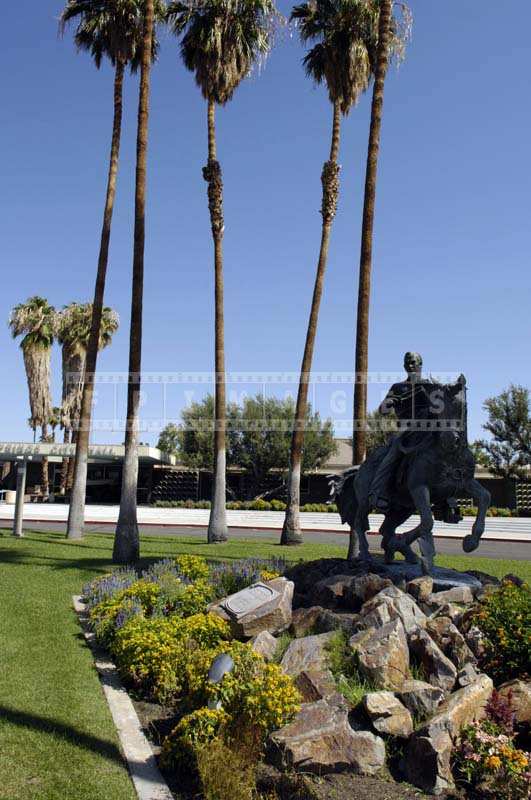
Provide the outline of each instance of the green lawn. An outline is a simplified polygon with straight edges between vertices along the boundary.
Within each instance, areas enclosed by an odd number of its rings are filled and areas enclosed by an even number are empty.
[[[23,540],[14,540],[9,531],[0,530],[0,799],[5,800],[134,800],[135,795],[120,756],[117,738],[89,652],[80,633],[71,604],[71,595],[77,593],[86,580],[111,568],[112,537],[108,535],[90,535],[81,543],[68,543],[60,533],[28,533]],[[291,560],[345,555],[345,545],[308,544],[284,551],[273,541],[236,540],[223,545],[209,545],[190,537],[146,537],[142,538],[141,550],[144,563],[184,552],[218,558],[236,559],[251,555],[262,557],[281,554]],[[439,565],[482,570],[498,576],[511,572],[531,580],[530,562],[441,556],[436,560]]]

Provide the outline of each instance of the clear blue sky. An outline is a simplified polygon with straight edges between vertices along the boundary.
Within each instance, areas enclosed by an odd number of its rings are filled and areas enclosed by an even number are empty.
[[[414,32],[405,63],[387,81],[376,216],[370,348],[371,371],[400,371],[404,350],[420,350],[428,371],[464,372],[468,378],[470,435],[480,435],[483,399],[514,382],[530,385],[530,312],[531,288],[529,36],[531,8],[525,0],[509,0],[508,8],[475,0],[413,1]],[[86,54],[76,54],[71,37],[57,38],[57,19],[61,6],[51,0],[22,0],[3,9],[4,40],[0,53],[3,80],[1,258],[0,318],[6,322],[11,306],[38,292],[57,306],[92,297],[106,175],[112,111],[112,74],[107,65],[98,72]],[[227,369],[235,371],[297,371],[300,363],[319,242],[320,171],[329,149],[331,110],[324,88],[314,88],[300,68],[303,52],[295,35],[280,38],[266,65],[240,87],[231,103],[218,114],[218,149],[224,175]],[[213,363],[213,299],[212,248],[202,167],[206,159],[206,108],[190,74],[181,66],[175,41],[163,32],[160,63],[153,69],[145,278],[144,369],[151,372],[209,371]],[[343,123],[340,161],[342,165],[340,206],[334,226],[314,363],[316,372],[352,371],[362,195],[370,101],[368,95]],[[137,78],[127,78],[124,133],[106,301],[120,312],[123,327],[99,361],[102,372],[127,369]],[[20,350],[5,328],[0,338],[0,440],[29,440],[27,389]],[[100,390],[96,417],[106,419],[123,416],[125,391],[108,386]],[[175,418],[192,391],[198,399],[206,385],[174,384],[166,389],[166,417]],[[331,388],[319,388],[314,399],[321,412],[348,421],[351,414],[350,388],[343,409],[340,395],[331,409]],[[151,385],[146,394],[143,419],[154,428],[162,415],[162,388]],[[55,403],[60,400],[60,353],[56,346],[53,357]],[[122,441],[121,431],[97,432],[96,441]],[[387,383],[371,390],[371,405],[376,405]],[[228,388],[235,391],[259,389],[244,383]],[[282,393],[288,388],[282,382],[267,391]],[[142,435],[144,442],[157,439],[154,431]]]

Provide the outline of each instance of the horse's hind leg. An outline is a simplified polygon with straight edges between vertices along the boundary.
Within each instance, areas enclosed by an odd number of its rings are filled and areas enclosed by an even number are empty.
[[[368,546],[367,532],[369,529],[369,524],[368,513],[369,509],[367,504],[362,502],[358,506],[355,518],[354,527],[359,545],[359,560],[364,563],[370,563],[369,544]],[[358,555],[356,546],[356,541],[352,532],[351,533],[348,556],[347,557],[349,562],[353,562]]]
[[[394,509],[387,513],[381,526],[379,531],[382,536],[382,547],[384,551],[386,563],[393,563],[395,552],[398,550],[402,552],[408,563],[418,563],[418,559],[416,555],[409,545],[402,542],[401,537],[396,535],[396,529],[408,519],[410,515],[410,511],[403,509]]]
[[[477,505],[478,509],[478,513],[470,535],[464,537],[462,545],[465,552],[471,552],[478,547],[480,539],[484,532],[486,519],[486,513],[489,507],[491,498],[490,492],[475,479],[471,478],[465,483],[464,488],[471,494]]]
[[[409,490],[418,511],[421,519],[420,525],[415,530],[415,538],[419,538],[419,543],[421,554],[421,564],[423,573],[428,575],[432,572],[435,553],[435,549],[433,539],[433,532],[434,518],[431,509],[430,494],[427,486],[419,486]],[[406,537],[406,541],[410,544],[411,531]]]

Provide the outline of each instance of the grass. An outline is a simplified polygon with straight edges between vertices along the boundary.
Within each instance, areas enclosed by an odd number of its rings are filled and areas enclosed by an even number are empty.
[[[67,542],[60,533],[29,532],[22,540],[13,539],[8,530],[0,530],[0,599],[1,621],[0,672],[0,800],[134,800],[135,795],[120,755],[117,736],[89,652],[82,638],[71,605],[71,595],[76,594],[87,580],[111,569],[112,536],[105,534],[90,535],[80,542]],[[219,559],[279,556],[294,561],[345,555],[345,547],[311,543],[295,548],[282,549],[273,541],[234,540],[222,545],[211,545],[192,537],[146,537],[141,542],[142,560],[144,566],[162,557],[188,553]],[[531,570],[528,562],[441,556],[436,560],[440,565],[481,570],[500,576],[512,571],[529,581]]]

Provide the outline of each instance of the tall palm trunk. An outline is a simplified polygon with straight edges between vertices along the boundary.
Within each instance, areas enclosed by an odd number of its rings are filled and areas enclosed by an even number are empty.
[[[82,538],[83,534],[89,442],[93,395],[93,385],[97,359],[102,311],[103,307],[111,228],[115,197],[121,134],[124,64],[120,61],[116,63],[114,86],[114,108],[112,138],[105,207],[104,211],[97,271],[93,302],[91,330],[87,349],[81,411],[76,446],[73,485],[71,494],[67,530],[67,538],[74,539]]]
[[[62,463],[61,469],[60,484],[60,494],[63,495],[65,494],[67,483],[67,479],[71,458],[67,457],[64,457]],[[70,444],[70,429],[65,426],[63,436],[63,444]]]
[[[377,172],[383,105],[385,79],[388,68],[392,9],[392,0],[380,0],[380,8],[378,50],[372,101],[364,200],[358,294],[355,366],[356,379],[354,393],[353,432],[353,465],[359,464],[364,460],[366,451],[367,386],[370,292],[372,257],[373,230],[375,207]]]
[[[296,408],[295,421],[291,444],[288,486],[288,500],[281,538],[281,545],[293,545],[302,543],[299,514],[300,498],[300,483],[308,391],[317,327],[319,310],[327,261],[331,229],[337,206],[339,187],[339,167],[337,163],[340,138],[340,104],[336,101],[333,107],[333,119],[331,144],[329,160],[324,164],[321,179],[323,189],[321,210],[322,218],[321,242],[311,308],[301,369]]]
[[[49,494],[49,461],[47,457],[43,456],[41,464],[41,490],[43,495],[46,496]],[[42,442],[47,444],[48,438],[48,426],[44,423],[42,426]]]
[[[139,97],[136,164],[134,244],[130,335],[129,370],[126,435],[120,508],[113,550],[113,562],[118,563],[132,563],[139,558],[139,538],[137,518],[138,442],[142,329],[145,229],[145,205],[147,158],[150,78],[154,16],[154,0],[146,0]]]
[[[222,241],[224,228],[223,213],[223,188],[221,168],[217,158],[215,119],[215,103],[209,99],[207,109],[208,137],[208,164],[203,170],[203,176],[208,185],[208,200],[214,248],[215,288],[215,419],[214,442],[214,464],[212,498],[208,530],[208,543],[228,541],[228,534],[226,516],[226,396],[225,373],[224,324],[224,298]]]

